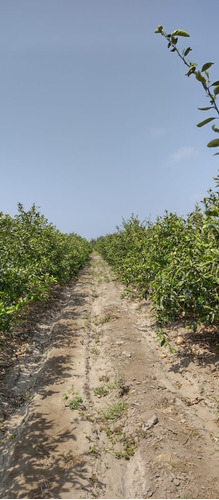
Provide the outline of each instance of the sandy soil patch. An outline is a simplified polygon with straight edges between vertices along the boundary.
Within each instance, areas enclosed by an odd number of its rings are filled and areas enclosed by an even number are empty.
[[[218,409],[219,402],[218,383],[219,356],[209,332],[203,332],[201,337],[187,331],[180,325],[173,325],[169,331],[171,345],[178,349],[174,356],[166,349],[161,349],[157,342],[154,321],[149,304],[121,297],[124,287],[116,282],[107,264],[98,255],[93,255],[90,264],[81,273],[77,282],[56,290],[55,295],[47,305],[37,307],[19,327],[9,348],[2,354],[1,395],[1,498],[218,498],[218,460],[219,442]],[[17,341],[20,332],[22,342]]]

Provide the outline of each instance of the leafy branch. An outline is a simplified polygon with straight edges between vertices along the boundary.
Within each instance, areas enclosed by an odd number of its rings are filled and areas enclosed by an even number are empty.
[[[201,70],[198,71],[197,64],[193,62],[188,60],[187,57],[192,50],[190,46],[180,52],[180,51],[176,46],[178,42],[178,37],[191,37],[186,31],[179,29],[175,30],[171,33],[168,34],[164,32],[163,28],[160,24],[154,32],[160,34],[168,41],[168,47],[171,52],[176,52],[188,69],[186,73],[186,76],[194,75],[196,79],[200,82],[206,94],[210,101],[210,106],[199,108],[198,109],[202,111],[214,110],[219,117],[219,109],[216,102],[219,91],[219,80],[212,83],[210,81],[208,69],[215,63],[208,62],[203,65]],[[214,120],[218,119],[218,117],[212,116],[197,124],[198,127],[201,127],[209,123]],[[219,137],[210,141],[207,145],[209,147],[219,147]],[[218,129],[214,123],[211,128],[215,133],[219,134],[219,127]],[[218,151],[215,155],[219,155]]]

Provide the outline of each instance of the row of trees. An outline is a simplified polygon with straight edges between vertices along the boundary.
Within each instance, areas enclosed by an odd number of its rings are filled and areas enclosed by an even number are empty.
[[[0,330],[4,331],[9,329],[11,325],[19,316],[24,306],[34,301],[47,298],[51,285],[58,283],[62,284],[76,276],[79,270],[86,262],[92,247],[86,240],[75,234],[63,234],[51,224],[47,220],[37,209],[34,204],[29,211],[25,211],[22,205],[18,203],[18,213],[14,218],[0,212],[0,251],[1,255],[0,278]]]
[[[195,210],[185,218],[180,217],[176,214],[166,212],[163,217],[158,217],[155,223],[148,221],[141,224],[137,217],[133,216],[127,221],[123,221],[122,226],[114,233],[98,239],[95,248],[109,263],[123,282],[128,286],[132,285],[141,297],[149,298],[152,302],[156,313],[158,323],[163,326],[169,319],[184,318],[195,326],[199,321],[218,325],[219,319],[219,191],[219,175],[216,179],[216,191],[209,191],[208,195],[203,201],[203,210],[197,205]]]

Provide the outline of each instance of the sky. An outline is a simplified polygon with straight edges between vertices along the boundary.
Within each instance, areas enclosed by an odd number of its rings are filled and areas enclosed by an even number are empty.
[[[198,129],[195,125],[210,115],[196,108],[210,105],[200,84],[194,77],[185,77],[186,68],[176,54],[169,52],[166,41],[153,31],[161,24],[166,32],[184,28],[191,38],[181,38],[178,48],[193,47],[189,58],[200,65],[210,61],[215,63],[209,71],[211,82],[219,79],[218,34],[219,0],[101,0],[0,0],[0,171],[0,211],[14,215],[17,211],[17,203],[21,202],[27,210],[35,203],[43,215],[62,232],[75,232],[88,239],[114,232],[117,225],[133,213],[143,220],[149,218],[153,221],[166,210],[186,216],[214,185],[212,177],[217,175],[219,160],[206,145],[215,136],[210,124]]]

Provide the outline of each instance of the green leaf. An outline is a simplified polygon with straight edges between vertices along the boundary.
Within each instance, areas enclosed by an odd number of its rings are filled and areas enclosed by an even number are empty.
[[[217,128],[215,124],[213,125],[212,126],[212,130],[217,133],[219,133],[219,129]]]
[[[219,138],[217,139],[215,139],[211,141],[207,144],[207,147],[218,147],[219,145]]]
[[[211,86],[218,86],[219,85],[219,81],[215,81],[214,84],[213,82]]]
[[[193,73],[195,73],[197,64],[195,63],[190,63],[190,65],[189,69],[186,74],[186,76],[189,76]]]
[[[159,25],[155,31],[154,33],[161,33],[162,35],[163,31],[163,26]]]
[[[201,74],[199,70],[196,74],[196,79],[202,83],[204,85],[206,85],[206,80]]]
[[[211,216],[218,217],[219,213],[218,212],[218,207],[210,207],[208,211],[207,209],[205,212],[206,215]]]
[[[206,63],[205,63],[202,68],[201,72],[207,71],[214,63],[210,62]]]
[[[190,35],[186,32],[182,30],[179,29],[175,30],[173,33],[172,31],[172,36],[179,36],[186,37],[190,37]]]
[[[189,47],[185,50],[184,55],[185,56],[187,56],[188,55],[190,51],[191,51],[193,50]]]
[[[219,85],[214,88],[214,93],[215,95],[219,94]]]
[[[176,45],[178,41],[178,38],[174,37],[171,38],[171,43],[174,45]]]
[[[206,111],[207,110],[214,109],[212,106],[211,107],[197,108],[200,110]]]
[[[217,119],[214,117],[210,117],[212,118],[209,118],[197,124],[197,127],[201,127],[205,125],[211,121]]]

